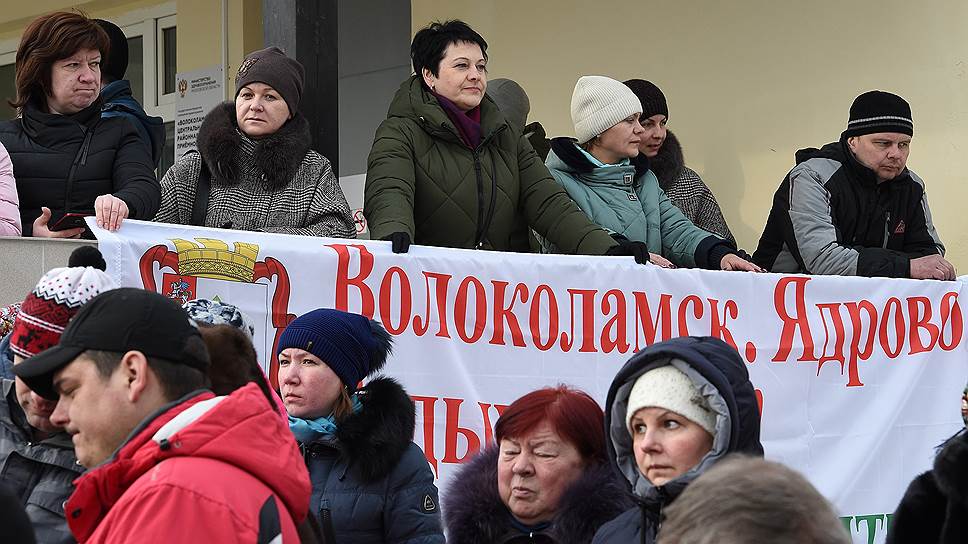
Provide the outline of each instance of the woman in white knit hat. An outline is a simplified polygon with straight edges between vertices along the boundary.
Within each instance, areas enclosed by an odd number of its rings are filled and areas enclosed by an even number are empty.
[[[546,164],[554,177],[592,221],[612,233],[615,238],[645,243],[655,264],[669,268],[680,266],[723,270],[763,271],[759,267],[741,257],[733,243],[695,226],[667,197],[660,188],[656,176],[649,170],[648,159],[640,155],[639,147],[644,131],[639,121],[643,106],[637,96],[623,83],[604,76],[583,76],[578,81],[573,92],[571,112],[576,138],[553,138]],[[545,244],[550,251],[557,249]]]
[[[661,522],[662,509],[676,498],[689,483],[728,454],[738,452],[762,457],[758,407],[746,367],[736,350],[721,340],[711,337],[683,337],[655,344],[634,355],[613,379],[606,401],[605,422],[609,460],[630,483],[637,505],[600,528],[592,544],[639,542],[653,544]]]

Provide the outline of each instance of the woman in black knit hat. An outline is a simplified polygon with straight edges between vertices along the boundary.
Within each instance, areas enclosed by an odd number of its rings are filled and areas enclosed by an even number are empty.
[[[382,369],[391,351],[391,337],[379,323],[362,316],[331,309],[318,309],[297,318],[285,330],[278,344],[279,368],[278,381],[283,401],[289,414],[290,428],[304,453],[312,485],[310,512],[319,523],[324,542],[443,544],[438,495],[433,474],[422,450],[412,442],[415,426],[415,411],[413,401],[399,383],[388,377],[377,377],[358,389],[360,381]]]
[[[661,188],[677,208],[698,227],[724,238],[735,245],[735,240],[727,224],[716,198],[697,173],[685,165],[682,147],[674,133],[666,128],[669,116],[668,106],[663,92],[651,82],[640,79],[632,79],[624,82],[636,95],[642,104],[643,110],[640,120],[645,132],[639,147],[641,154],[649,159],[649,167],[657,177]]]
[[[236,74],[236,100],[218,105],[205,117],[197,136],[197,153],[190,152],[181,157],[162,179],[162,205],[154,219],[159,222],[311,236],[354,238],[356,231],[348,205],[327,158],[310,149],[312,139],[308,121],[298,110],[303,89],[304,68],[299,62],[288,57],[277,46],[249,53]]]

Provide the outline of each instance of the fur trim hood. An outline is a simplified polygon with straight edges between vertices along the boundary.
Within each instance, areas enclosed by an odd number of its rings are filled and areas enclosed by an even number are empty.
[[[251,160],[260,170],[269,186],[276,189],[286,186],[295,175],[310,147],[312,138],[308,121],[299,113],[282,125],[278,131],[264,138],[253,140],[241,133],[237,126],[234,102],[228,101],[213,108],[206,116],[199,130],[197,138],[197,146],[205,164],[212,174],[213,183],[232,186],[239,182],[242,172],[241,155],[251,149]]]
[[[415,405],[402,386],[394,378],[378,377],[357,391],[362,406],[360,411],[348,417],[338,425],[335,437],[342,458],[348,461],[355,473],[365,482],[371,482],[386,477],[396,466],[411,444],[415,428]],[[307,448],[312,449],[315,445],[311,444]]]
[[[680,142],[672,131],[667,131],[667,135],[665,140],[661,146],[657,155],[650,160],[651,169],[658,179],[660,187],[664,191],[668,191],[673,184],[682,174],[685,168],[685,164],[683,152]]]
[[[510,524],[510,513],[499,497],[497,485],[497,464],[500,448],[492,446],[482,452],[461,469],[455,478],[442,506],[450,544],[484,544],[501,543],[521,534]],[[565,491],[557,512],[546,534],[559,544],[588,544],[599,527],[634,505],[625,483],[607,464],[589,469]]]

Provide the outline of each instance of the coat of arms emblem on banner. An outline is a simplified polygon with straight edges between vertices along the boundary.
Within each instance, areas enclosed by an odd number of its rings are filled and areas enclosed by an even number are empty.
[[[200,298],[216,299],[236,305],[252,320],[256,330],[253,340],[257,351],[265,360],[259,362],[265,365],[273,387],[277,388],[277,364],[276,347],[284,329],[296,316],[288,312],[290,293],[290,282],[288,273],[281,262],[271,257],[259,260],[259,245],[237,241],[231,246],[222,240],[209,238],[195,238],[194,241],[182,239],[169,240],[174,250],[167,244],[159,244],[148,249],[140,258],[139,267],[144,289],[158,292],[181,303]]]

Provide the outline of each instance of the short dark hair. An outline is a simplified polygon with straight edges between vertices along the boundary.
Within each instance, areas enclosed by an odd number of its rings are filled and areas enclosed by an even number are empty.
[[[229,324],[212,325],[204,322],[195,321],[211,356],[211,365],[208,372],[212,391],[217,395],[227,395],[251,382],[256,382],[272,409],[276,407],[273,396],[266,377],[259,364],[257,354],[251,340],[241,329]]]
[[[735,544],[751,542],[780,542],[820,544],[848,544],[851,540],[829,502],[799,473],[781,464],[754,457],[734,454],[722,460],[690,483],[674,502],[663,511],[665,518],[656,540],[661,544]]]
[[[164,395],[168,401],[174,401],[198,389],[205,389],[209,387],[209,378],[204,372],[186,364],[173,362],[168,360],[154,357],[146,357],[149,366],[159,379]],[[103,379],[110,377],[117,368],[123,357],[123,353],[117,352],[94,350],[87,350],[82,354],[94,363],[99,375]],[[184,350],[187,355],[197,358],[208,358],[207,349],[203,340],[197,336],[188,337]]]
[[[91,19],[81,13],[60,11],[39,17],[30,23],[23,33],[15,58],[15,84],[17,95],[15,100],[7,102],[13,107],[19,110],[32,101],[41,105],[51,93],[51,68],[56,61],[70,57],[81,49],[94,49],[99,51],[103,58],[109,55],[110,41],[106,32]]]
[[[433,22],[416,33],[411,44],[411,56],[414,73],[419,77],[425,67],[435,76],[439,76],[439,66],[449,45],[464,42],[476,44],[480,47],[485,60],[487,60],[487,43],[482,36],[461,20],[450,20],[442,23],[438,21]]]

